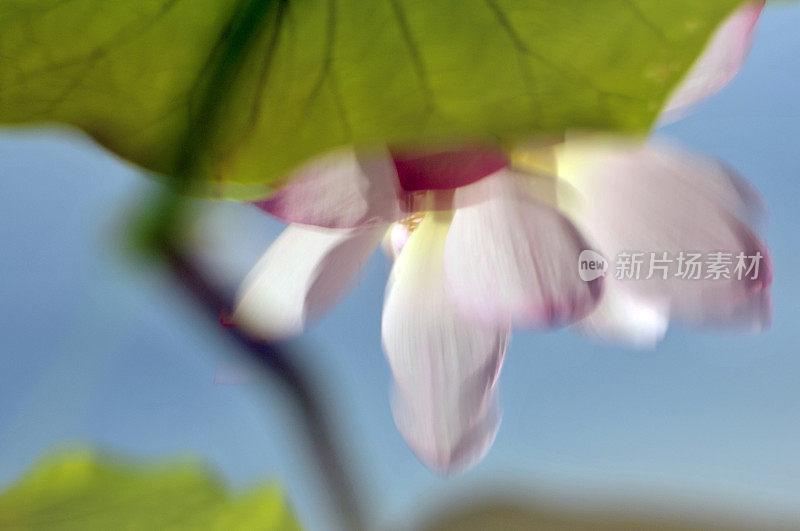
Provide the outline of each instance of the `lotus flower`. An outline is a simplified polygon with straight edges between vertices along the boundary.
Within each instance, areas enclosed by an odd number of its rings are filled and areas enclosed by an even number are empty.
[[[416,455],[428,466],[443,473],[459,472],[478,462],[492,444],[500,421],[496,384],[512,327],[538,330],[567,325],[594,337],[640,346],[651,346],[663,335],[670,320],[691,325],[762,329],[769,324],[771,267],[767,257],[757,276],[744,278],[623,282],[608,277],[585,281],[578,276],[578,257],[584,249],[594,249],[608,257],[626,250],[679,252],[683,250],[769,256],[755,232],[764,207],[755,192],[731,170],[715,161],[657,140],[643,144],[607,138],[583,138],[510,155],[486,146],[422,151],[340,149],[311,161],[288,177],[288,186],[257,206],[290,224],[256,266],[241,287],[234,320],[250,333],[275,340],[300,333],[309,322],[327,312],[348,290],[356,273],[381,243],[395,260],[386,293],[382,325],[383,346],[395,380],[393,410],[397,426]],[[743,60],[761,1],[739,10],[724,26],[665,109],[668,114],[697,101],[727,82]]]

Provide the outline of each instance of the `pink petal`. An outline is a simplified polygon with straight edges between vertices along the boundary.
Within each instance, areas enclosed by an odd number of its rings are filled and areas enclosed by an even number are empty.
[[[399,195],[399,186],[396,172],[388,153],[361,154],[348,147],[312,160],[287,177],[287,186],[268,199],[257,203],[258,207],[284,221],[333,228],[345,228],[388,223],[400,218]]]
[[[510,171],[501,171],[468,187],[456,190],[456,203],[472,205],[457,209],[446,242],[444,263],[448,292],[456,307],[469,318],[495,326],[513,324],[536,328],[544,328],[568,324],[583,317],[593,309],[602,293],[601,278],[586,282],[578,276],[578,259],[581,252],[589,247],[572,223],[554,209],[528,195],[516,180],[521,178]],[[541,182],[555,187],[555,179],[544,177]],[[483,198],[479,202],[470,198]]]
[[[508,158],[504,152],[487,148],[466,148],[433,152],[392,150],[392,155],[401,186],[407,192],[427,190],[438,190],[453,189],[470,184],[508,165]]]
[[[291,224],[270,247],[242,284],[238,294],[233,321],[250,334],[272,340],[279,340],[301,333],[309,320],[320,317],[348,292],[354,276],[368,260],[381,241],[387,226],[358,229],[321,229]]]
[[[625,288],[646,304],[667,308],[671,318],[687,323],[714,326],[734,325],[755,306],[762,312],[770,311],[762,302],[772,279],[772,268],[767,249],[745,221],[754,214],[750,188],[744,193],[736,180],[730,180],[726,168],[714,161],[663,143],[653,142],[647,146],[607,146],[597,149],[565,151],[564,166],[569,167],[569,157],[581,157],[581,171],[569,177],[583,197],[580,206],[570,213],[583,232],[612,261],[622,253],[643,252],[643,271],[649,262],[651,253],[668,253],[668,258],[676,259],[681,251],[702,253],[702,262],[708,262],[710,252],[730,253],[733,258],[730,279],[707,279],[705,267],[699,280],[675,278],[677,264],[673,264],[665,281],[659,271],[649,280],[624,280]],[[741,280],[732,275],[738,253],[753,257],[759,252],[763,258],[755,280],[744,274]],[[763,314],[758,319],[768,323],[768,316]]]
[[[477,326],[462,319],[459,313],[452,307],[444,289],[442,256],[448,223],[445,212],[429,214],[414,232],[395,263],[385,301],[382,329],[384,347],[395,381],[393,408],[398,428],[416,455],[430,468],[448,474],[467,469],[482,458],[493,442],[500,421],[495,384],[502,364],[508,337],[508,330]]]
[[[693,105],[717,92],[731,81],[742,67],[750,51],[756,25],[764,5],[764,1],[754,1],[745,5],[728,18],[716,32],[705,50],[673,94],[664,111],[668,115],[675,115],[677,110]]]
[[[748,297],[745,304],[739,305],[721,319],[709,323],[710,328],[722,331],[734,331],[744,333],[754,334],[763,332],[769,329],[772,323],[772,304],[771,293],[767,290],[761,290]]]

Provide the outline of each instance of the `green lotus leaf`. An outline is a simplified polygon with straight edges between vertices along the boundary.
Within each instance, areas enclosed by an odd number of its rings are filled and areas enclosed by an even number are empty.
[[[0,0],[0,123],[64,123],[81,129],[117,154],[153,172],[192,180],[193,192],[239,198],[266,196],[290,169],[313,155],[346,144],[412,144],[461,141],[514,141],[525,138],[560,134],[569,128],[641,133],[650,127],[669,94],[695,60],[715,28],[742,0],[223,0]]]
[[[204,468],[192,463],[174,463],[154,466],[128,463],[98,457],[88,452],[74,452],[46,460],[31,470],[14,485],[0,495],[0,529],[18,530],[81,531],[120,529],[131,531],[159,529],[168,530],[228,530],[232,529],[268,531],[298,530],[300,526],[287,507],[280,489],[275,486],[268,486],[234,497]]]

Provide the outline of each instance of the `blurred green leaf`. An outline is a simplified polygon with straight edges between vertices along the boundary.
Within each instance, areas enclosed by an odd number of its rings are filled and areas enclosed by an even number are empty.
[[[202,193],[241,198],[265,195],[291,167],[322,151],[345,144],[398,143],[463,140],[513,140],[536,135],[559,134],[569,128],[643,132],[651,125],[667,96],[693,62],[714,29],[742,0],[600,0],[588,2],[556,0],[157,0],[0,0],[0,123],[57,122],[76,125],[121,156],[162,175],[193,175]]]
[[[274,486],[265,487],[235,498],[202,467],[185,463],[154,467],[120,463],[114,460],[100,459],[88,453],[74,453],[47,460],[27,473],[19,482],[0,496],[0,529],[64,531],[71,530],[81,531],[121,529],[132,531],[157,529],[172,530],[295,530],[301,528],[287,507],[280,490]]]

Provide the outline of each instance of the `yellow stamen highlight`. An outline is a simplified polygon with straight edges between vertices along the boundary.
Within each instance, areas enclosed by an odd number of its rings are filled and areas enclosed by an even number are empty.
[[[426,214],[425,212],[416,212],[401,220],[398,223],[403,226],[411,233],[416,230],[423,220]]]

